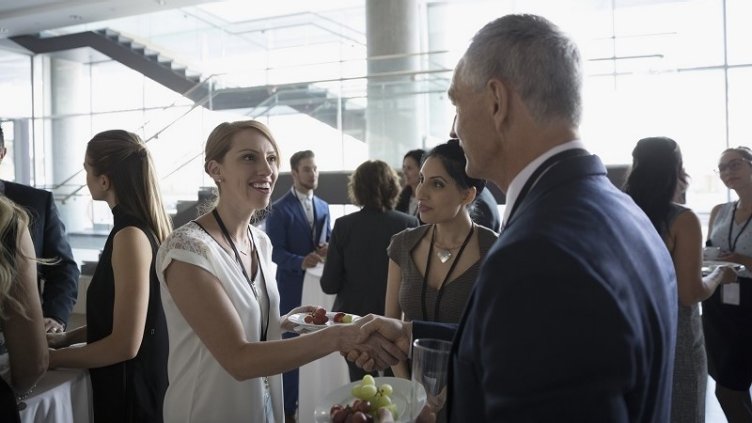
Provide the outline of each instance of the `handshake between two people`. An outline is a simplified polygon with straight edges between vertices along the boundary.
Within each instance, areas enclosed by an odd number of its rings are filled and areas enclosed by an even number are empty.
[[[332,325],[311,334],[313,336],[321,336],[323,343],[329,339],[333,340],[332,350],[338,351],[350,361],[367,371],[383,370],[400,362],[406,360],[410,345],[412,326],[410,322],[370,314],[357,320],[350,324]],[[295,314],[315,311],[318,307],[310,306],[302,306],[294,309],[282,318],[282,329],[291,332],[295,330],[295,324],[288,319]]]

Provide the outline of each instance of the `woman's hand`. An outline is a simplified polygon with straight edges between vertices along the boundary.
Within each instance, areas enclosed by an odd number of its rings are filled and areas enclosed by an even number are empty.
[[[721,251],[718,256],[718,261],[723,261],[736,263],[747,266],[750,261],[750,257],[733,252],[725,251]]]
[[[715,269],[721,273],[720,284],[726,284],[734,282],[737,280],[737,273],[732,266],[720,266]]]
[[[321,306],[313,306],[307,305],[305,306],[300,306],[293,309],[288,313],[286,315],[282,316],[280,325],[283,332],[294,332],[295,325],[289,321],[289,317],[298,313],[312,312]]]

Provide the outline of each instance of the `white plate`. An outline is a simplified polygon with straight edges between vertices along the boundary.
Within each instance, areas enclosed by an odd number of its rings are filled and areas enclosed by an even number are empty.
[[[725,266],[729,266],[733,268],[737,273],[745,270],[744,266],[737,263],[722,261],[705,260],[702,264],[702,270],[703,276],[710,273],[718,267]]]
[[[704,261],[703,262],[703,266],[706,267],[711,267],[713,268],[723,266],[730,266],[734,268],[735,270],[739,270],[744,266],[737,263],[724,261],[706,260]]]
[[[293,314],[289,317],[289,321],[296,326],[296,330],[300,328],[310,332],[311,331],[322,329],[328,326],[347,324],[349,323],[335,323],[333,319],[337,312],[327,312],[326,315],[329,319],[326,323],[318,325],[311,323],[306,323],[304,319],[310,313],[306,312]],[[357,321],[361,317],[356,315],[351,314],[353,317],[353,322]]]
[[[406,379],[393,377],[375,377],[375,385],[378,387],[385,383],[391,384],[393,391],[390,397],[392,403],[396,405],[398,416],[394,423],[408,423],[410,418],[409,407],[410,403],[412,382]],[[360,380],[341,387],[331,392],[323,399],[323,403],[316,407],[314,415],[316,423],[330,423],[330,412],[331,408],[334,404],[349,405],[356,399],[351,392],[353,387],[361,383]],[[413,414],[417,415],[422,409],[426,402],[426,393],[422,386],[418,384],[418,402],[412,406]]]

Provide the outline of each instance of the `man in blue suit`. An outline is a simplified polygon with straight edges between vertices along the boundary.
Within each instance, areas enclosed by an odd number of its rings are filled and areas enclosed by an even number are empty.
[[[284,315],[294,308],[301,305],[303,282],[305,271],[323,262],[326,256],[328,243],[331,233],[328,204],[313,194],[318,184],[318,172],[313,151],[308,150],[296,152],[290,159],[293,186],[289,192],[273,204],[271,212],[266,220],[266,231],[273,245],[272,259],[278,265],[276,275],[280,296],[280,313]],[[297,409],[298,389],[298,369],[283,374],[285,421],[293,421]],[[284,337],[296,336],[288,333]]]
[[[362,337],[377,331],[407,350],[411,337],[454,339],[449,367],[448,410],[451,422],[669,422],[677,312],[676,281],[672,261],[661,239],[639,207],[610,183],[600,159],[586,151],[577,131],[581,113],[581,64],[577,46],[552,23],[535,15],[507,15],[487,25],[477,33],[456,68],[448,95],[457,109],[452,134],[460,139],[467,158],[467,173],[473,177],[490,179],[503,190],[508,201],[501,235],[487,255],[459,326],[453,327],[417,321],[410,323],[372,316],[362,329]],[[367,356],[356,360],[369,368]]]
[[[71,248],[67,238],[64,225],[61,220],[51,192],[19,184],[0,180],[0,195],[4,195],[26,210],[30,219],[29,231],[35,248],[36,257],[57,260],[55,264],[38,266],[38,273],[45,327],[48,332],[62,332],[65,328],[70,314],[76,301],[78,290],[79,268],[73,257]],[[6,155],[3,131],[0,127],[0,163]]]

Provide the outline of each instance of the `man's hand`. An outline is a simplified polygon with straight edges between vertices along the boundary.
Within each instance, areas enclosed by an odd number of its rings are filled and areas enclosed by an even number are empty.
[[[51,318],[45,317],[44,319],[45,329],[47,333],[60,333],[64,331],[64,329],[63,325],[56,320]]]
[[[364,362],[368,362],[372,369],[384,369],[406,359],[407,358],[401,347],[397,346],[394,342],[386,338],[379,333],[374,333],[364,336],[362,334],[362,327],[372,320],[372,316],[370,315],[352,324],[339,327],[342,331],[340,338],[339,349],[343,356],[364,357]]]
[[[301,267],[302,269],[306,269],[314,267],[320,263],[323,263],[323,258],[314,251],[305,256],[302,262]]]
[[[401,352],[402,358],[398,361],[402,361],[406,358],[410,348],[410,342],[412,330],[412,324],[409,322],[404,322],[400,320],[370,314],[359,320],[360,332],[359,336],[356,341],[358,344],[369,343],[373,337],[378,341],[382,339],[392,344]],[[378,370],[382,368],[374,356],[373,358],[367,351],[355,349],[351,351],[346,351],[346,357],[349,361],[354,362],[360,367],[367,371]]]
[[[315,252],[321,257],[325,260],[327,256],[328,250],[328,244],[324,243],[323,244],[319,244],[318,247]]]

